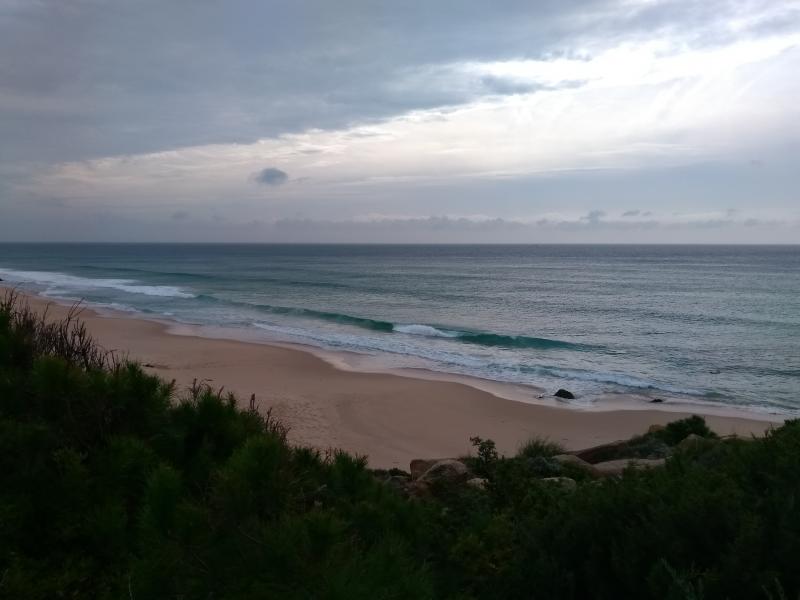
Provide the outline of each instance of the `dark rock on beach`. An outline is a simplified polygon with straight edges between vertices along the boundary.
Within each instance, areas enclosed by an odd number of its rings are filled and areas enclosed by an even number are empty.
[[[560,398],[567,399],[575,399],[575,395],[571,392],[562,388],[555,392],[555,396]]]

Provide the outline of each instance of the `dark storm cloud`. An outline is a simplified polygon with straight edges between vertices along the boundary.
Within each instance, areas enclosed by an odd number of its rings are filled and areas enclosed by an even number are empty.
[[[258,183],[273,186],[278,186],[288,182],[288,174],[280,169],[269,167],[260,171],[254,175],[254,180]]]
[[[636,8],[605,0],[512,0],[499,7],[479,0],[451,0],[410,4],[362,0],[275,2],[248,0],[198,3],[187,0],[144,0],[133,3],[112,3],[99,0],[45,0],[34,2],[10,0],[0,7],[0,162],[34,161],[53,162],[158,150],[209,143],[243,142],[310,128],[333,128],[419,109],[467,102],[482,94],[514,94],[534,90],[530,85],[491,77],[468,84],[408,76],[440,65],[499,60],[556,57],[583,38],[634,36],[668,28],[684,33],[725,5],[678,0]],[[792,16],[777,15],[768,26],[778,28]]]

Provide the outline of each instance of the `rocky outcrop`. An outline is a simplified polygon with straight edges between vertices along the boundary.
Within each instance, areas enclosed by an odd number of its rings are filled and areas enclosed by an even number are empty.
[[[421,475],[417,481],[429,484],[444,483],[452,484],[465,482],[472,477],[468,468],[460,461],[453,459],[444,459],[436,462]]]
[[[691,433],[680,442],[677,447],[681,450],[686,450],[695,447],[700,444],[703,444],[707,439],[703,437],[694,433]]]
[[[629,440],[620,440],[569,453],[585,461],[592,464],[605,461],[610,460],[618,456],[628,447]]]
[[[618,477],[622,475],[626,468],[638,469],[662,467],[666,462],[664,458],[652,459],[635,459],[625,458],[597,463],[592,466],[601,477]]]
[[[554,395],[555,396],[559,398],[566,399],[575,399],[575,395],[571,392],[567,390],[562,388],[557,390]]]
[[[582,469],[586,471],[595,477],[599,475],[594,468],[594,466],[588,462],[575,455],[569,454],[560,454],[552,457],[553,460],[563,466],[570,466]]]
[[[445,460],[450,460],[452,459],[438,458],[432,459],[415,459],[410,462],[410,472],[412,480],[416,480],[435,464],[440,461]]]

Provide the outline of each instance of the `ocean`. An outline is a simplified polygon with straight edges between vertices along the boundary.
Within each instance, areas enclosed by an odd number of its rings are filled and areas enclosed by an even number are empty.
[[[800,246],[482,245],[228,245],[174,244],[0,244],[0,279],[52,298],[83,299],[86,303],[180,323],[224,329],[228,336],[299,343],[329,350],[344,350],[370,356],[389,367],[416,367],[497,381],[542,386],[551,393],[563,386],[576,394],[575,405],[590,406],[609,394],[634,392],[648,398],[668,398],[693,403],[722,405],[784,415],[800,415]]]

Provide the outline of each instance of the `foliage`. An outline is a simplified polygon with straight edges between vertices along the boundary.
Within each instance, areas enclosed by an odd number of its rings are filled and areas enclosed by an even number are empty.
[[[688,418],[668,423],[664,429],[654,432],[653,436],[659,439],[670,446],[677,444],[691,434],[706,438],[717,438],[716,434],[710,430],[702,417],[695,415]]]
[[[717,439],[674,452],[665,468],[627,473],[620,479],[596,481],[578,467],[559,464],[560,473],[578,480],[576,491],[543,482],[561,448],[536,439],[512,457],[499,457],[492,440],[474,439],[478,454],[469,465],[490,481],[485,491],[461,484],[423,501],[404,498],[366,468],[366,459],[335,451],[326,453],[287,444],[287,430],[270,414],[261,416],[253,403],[241,409],[233,398],[196,384],[184,395],[132,364],[108,358],[89,338],[76,320],[52,327],[12,300],[0,305],[0,598],[461,598],[667,598],[798,598],[800,574],[795,565],[800,547],[800,421],[791,421],[760,439]],[[671,446],[690,433],[710,437],[700,418],[666,428],[655,440]]]

